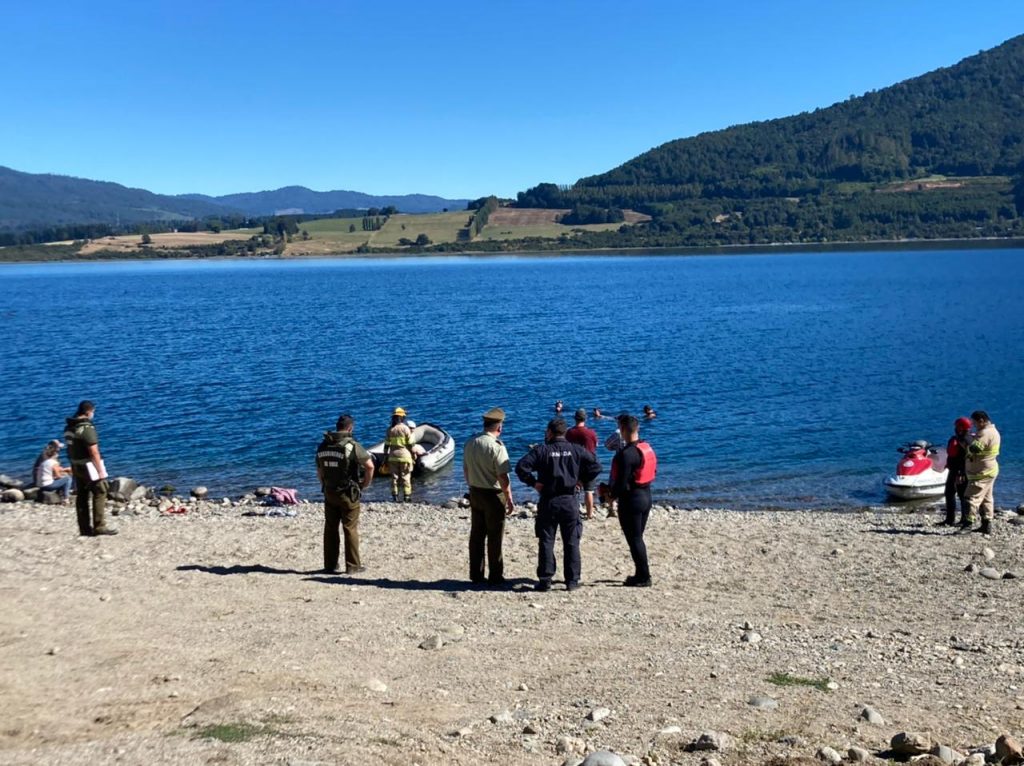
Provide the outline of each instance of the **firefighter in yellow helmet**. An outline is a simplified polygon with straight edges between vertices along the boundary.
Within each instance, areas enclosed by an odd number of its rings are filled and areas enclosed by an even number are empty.
[[[385,441],[384,448],[392,483],[392,499],[397,502],[399,498],[399,489],[401,485],[405,502],[410,502],[412,498],[411,478],[414,462],[411,446],[412,430],[406,422],[406,411],[401,407],[396,407],[393,412],[390,426]]]

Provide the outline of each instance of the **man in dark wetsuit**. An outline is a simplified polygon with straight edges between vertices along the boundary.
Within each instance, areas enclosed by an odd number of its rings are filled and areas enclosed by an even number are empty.
[[[545,443],[533,447],[516,465],[515,472],[519,479],[536,490],[540,495],[535,530],[538,540],[537,591],[549,591],[556,568],[554,549],[556,531],[560,530],[564,556],[563,560],[566,589],[572,591],[578,588],[581,571],[580,550],[579,546],[582,528],[576,491],[580,487],[590,487],[601,471],[601,466],[595,455],[579,445],[568,442],[565,437],[567,425],[563,418],[555,418],[546,426]]]
[[[618,518],[635,566],[635,574],[625,579],[624,585],[630,587],[651,587],[651,580],[646,547],[643,537],[652,505],[650,487],[656,468],[656,458],[650,445],[640,441],[638,420],[634,416],[623,414],[618,417],[619,430],[624,446],[617,451],[612,461],[610,495],[618,501]]]
[[[947,461],[946,466],[948,470],[944,494],[946,507],[946,516],[942,526],[957,526],[957,499],[959,497],[961,516],[965,520],[968,514],[965,496],[967,487],[966,462],[967,437],[971,427],[971,422],[969,418],[961,417],[954,422],[954,434],[947,443]]]

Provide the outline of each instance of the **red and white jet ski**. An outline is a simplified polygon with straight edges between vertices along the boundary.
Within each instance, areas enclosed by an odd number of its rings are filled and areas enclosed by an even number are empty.
[[[897,449],[903,455],[896,467],[896,473],[885,479],[884,484],[889,495],[895,499],[904,500],[937,497],[943,496],[948,473],[946,448],[936,447],[926,441],[918,440],[907,444]]]

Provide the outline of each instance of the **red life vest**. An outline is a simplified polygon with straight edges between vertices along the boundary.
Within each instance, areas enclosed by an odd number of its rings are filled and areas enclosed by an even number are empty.
[[[657,457],[652,447],[645,441],[641,440],[633,444],[640,453],[642,461],[640,466],[633,471],[632,482],[635,485],[648,485],[655,479],[657,467]],[[617,472],[617,465],[613,461],[610,480],[615,481]]]

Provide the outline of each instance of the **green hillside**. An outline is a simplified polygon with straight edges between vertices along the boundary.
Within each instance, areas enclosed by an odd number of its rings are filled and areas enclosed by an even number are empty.
[[[518,205],[532,207],[636,208],[655,217],[651,225],[623,232],[629,243],[607,236],[594,244],[716,244],[750,242],[994,236],[1023,235],[1024,185],[1014,185],[1024,169],[1024,39],[1022,35],[946,68],[829,107],[791,117],[742,125],[666,143],[602,174],[584,178],[568,189],[545,183],[519,194]]]

